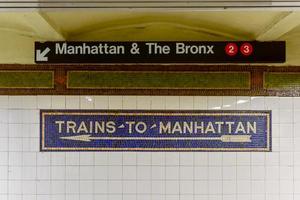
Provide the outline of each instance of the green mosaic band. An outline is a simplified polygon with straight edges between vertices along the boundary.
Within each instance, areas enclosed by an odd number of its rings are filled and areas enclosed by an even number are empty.
[[[144,89],[250,89],[250,72],[177,72],[118,72],[96,71],[68,71],[68,88],[75,88],[98,89],[113,88]]]
[[[290,72],[286,73],[282,72],[283,73],[275,72],[267,72],[265,73],[264,74],[264,88],[267,89],[271,90],[273,89],[277,90],[294,89],[299,89],[300,87],[300,73],[294,72],[296,73],[292,73]]]
[[[0,71],[0,88],[54,88],[54,75],[53,71],[27,71],[23,70],[25,71]]]

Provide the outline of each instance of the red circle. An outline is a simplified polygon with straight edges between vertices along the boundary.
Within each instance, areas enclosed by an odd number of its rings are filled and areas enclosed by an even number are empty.
[[[253,52],[253,46],[249,43],[243,43],[240,48],[241,53],[245,56],[248,56],[252,54]]]
[[[231,56],[235,56],[238,52],[238,46],[234,43],[228,43],[225,47],[225,51],[227,55]]]

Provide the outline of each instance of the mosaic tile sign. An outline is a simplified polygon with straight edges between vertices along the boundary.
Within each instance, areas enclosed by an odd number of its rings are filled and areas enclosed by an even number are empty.
[[[271,151],[271,111],[209,111],[205,110],[195,111],[148,111],[144,110],[138,111],[105,110],[40,110],[40,151]]]

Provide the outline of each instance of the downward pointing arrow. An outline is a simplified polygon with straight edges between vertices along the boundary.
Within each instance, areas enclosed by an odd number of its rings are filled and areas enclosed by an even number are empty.
[[[46,55],[50,52],[50,48],[48,47],[42,51],[41,50],[37,50],[36,53],[36,61],[48,61],[48,57]]]

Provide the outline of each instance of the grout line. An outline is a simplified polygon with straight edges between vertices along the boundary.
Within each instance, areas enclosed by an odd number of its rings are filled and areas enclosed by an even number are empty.
[[[78,192],[79,196],[79,200],[81,200],[81,180],[82,182],[81,177],[81,152],[78,152],[79,156],[78,160],[79,158],[79,163],[77,164],[79,164],[78,168],[79,172],[78,177],[79,175],[79,182],[78,180],[79,184],[78,182],[79,186],[79,191]],[[79,98],[79,109],[81,109],[82,105],[80,96]]]
[[[195,152],[192,152],[193,156],[193,200],[195,200]],[[195,97],[194,96],[192,97],[193,103],[193,110],[195,110]]]
[[[181,162],[181,153],[179,152],[175,153],[178,154],[179,163],[177,164],[179,164],[178,169],[178,179],[180,179],[176,181],[178,181],[178,185],[179,191],[178,190],[179,194],[178,192],[179,198],[179,200],[183,200],[181,196],[181,183],[180,185],[181,181],[181,166],[180,168]],[[181,107],[181,99],[179,96],[178,100],[179,106],[178,104],[179,110],[183,109]],[[166,105],[166,101],[165,99],[165,103]]]
[[[64,191],[64,199],[67,200],[66,197],[67,199],[66,194],[66,186],[67,188],[66,183],[67,169],[66,157],[67,153],[65,151],[64,155],[64,159],[65,169],[64,168],[65,172],[64,177],[65,175],[64,182],[64,188],[65,186]],[[67,107],[67,103],[66,96],[65,97],[65,109]]]
[[[222,194],[221,199],[223,200],[224,198],[224,185],[223,170],[224,166],[223,165],[223,152],[221,152],[221,163],[222,161],[221,168],[221,177],[222,181],[221,182],[222,186],[221,191]],[[221,100],[221,108],[223,108],[224,104],[224,97],[222,97]]]
[[[238,199],[238,157],[236,151],[235,153],[235,164],[236,172],[235,177],[236,187],[235,185],[236,189],[235,187],[236,191],[236,195],[235,193],[236,199]],[[250,197],[251,199],[251,196]]]
[[[264,153],[264,184],[265,190],[264,199],[267,200],[267,180],[266,182],[267,176],[266,178],[267,174],[267,166],[266,168],[267,162],[266,163],[267,159],[267,155],[268,154]],[[266,108],[265,101],[265,97],[264,100],[264,109]],[[272,127],[272,124],[271,125]]]
[[[10,153],[9,149],[10,147],[9,143],[10,145],[10,140],[9,133],[10,129],[8,125],[7,132],[8,130],[7,137],[7,160],[8,164],[7,171],[8,169],[7,174],[7,192],[6,199],[8,200],[9,198],[9,180],[10,176],[9,176],[11,168],[10,170]],[[5,109],[7,110],[7,117],[8,121],[6,122],[9,122],[9,109]],[[8,99],[9,101],[9,98]]]
[[[295,200],[295,134],[294,130],[295,122],[295,108],[294,101],[295,97],[292,97],[292,112],[293,110],[292,122],[293,126],[291,127],[293,127],[292,132],[293,130],[293,137],[292,135],[293,141],[293,154],[292,152],[293,164],[292,168],[293,176],[293,200]]]
[[[252,174],[253,168],[253,153],[251,152],[249,156],[250,156],[250,198],[253,199],[253,186],[252,188],[253,180],[253,172]],[[252,101],[250,97],[250,107],[252,110]]]
[[[281,166],[281,151],[280,153],[281,147],[280,138],[282,134],[281,135],[280,127],[280,123],[281,119],[280,112],[281,108],[280,110],[280,98],[278,98],[278,102],[279,106],[278,113],[279,117],[278,115],[279,129],[279,139],[278,143],[279,159],[278,174],[278,183],[279,185],[278,189],[279,187],[278,194],[279,198],[281,198],[281,190],[280,192],[281,178],[280,179],[281,172],[280,174],[281,168],[280,170]]]
[[[121,180],[122,186],[122,200],[124,200],[124,181],[123,178],[124,180],[123,173],[124,169],[123,168],[123,160],[124,162],[123,153],[125,152],[121,152],[122,158],[122,171],[121,176],[122,182]],[[124,109],[124,96],[122,96],[122,109]]]

